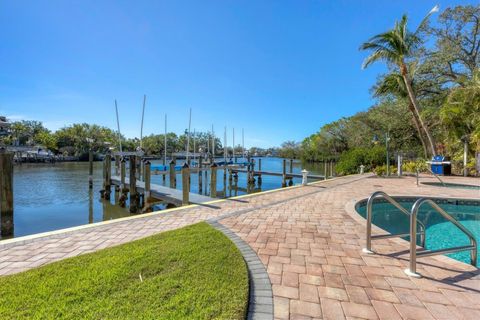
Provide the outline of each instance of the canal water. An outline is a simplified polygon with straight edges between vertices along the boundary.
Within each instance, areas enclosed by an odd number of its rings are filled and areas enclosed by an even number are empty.
[[[13,234],[1,234],[0,239],[23,236],[124,217],[131,215],[128,211],[128,207],[124,208],[114,204],[113,193],[111,202],[100,199],[100,191],[102,187],[102,162],[94,162],[94,186],[92,191],[88,189],[88,162],[66,162],[53,164],[23,164],[14,166],[14,223]],[[217,193],[220,198],[246,194],[246,174],[240,172],[237,184],[230,185],[227,177],[226,182],[223,178],[223,170],[219,169],[217,173]],[[263,176],[261,185],[255,184],[254,190],[248,190],[249,193],[281,188],[281,177]],[[305,168],[312,174],[324,175],[323,165],[294,161],[292,169],[293,173],[299,173]],[[262,158],[262,170],[267,171],[282,172],[283,158]],[[164,182],[161,175],[152,175],[152,184],[156,184],[169,186],[168,174]],[[202,194],[209,194],[210,173],[203,174],[203,187]],[[191,192],[198,193],[198,173],[191,173]],[[181,175],[177,174],[177,188],[181,190]],[[293,178],[294,185],[301,183],[301,178]],[[153,161],[152,165],[161,164],[161,161]],[[287,173],[290,172],[289,161],[287,161]],[[258,165],[258,158],[254,159]],[[240,158],[237,162],[244,162]],[[163,209],[160,205],[157,209]]]

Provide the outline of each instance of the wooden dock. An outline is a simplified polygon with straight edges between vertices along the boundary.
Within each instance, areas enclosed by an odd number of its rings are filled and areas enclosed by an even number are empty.
[[[182,190],[173,189],[171,188],[154,184],[151,184],[151,197],[168,202],[168,203],[172,203],[178,206],[182,206]],[[217,199],[202,195],[190,192],[189,195],[190,203],[194,204],[198,204],[215,200],[219,200]],[[121,186],[121,176],[111,176],[111,184]],[[145,182],[136,180],[137,190],[144,191],[145,189]],[[127,176],[125,179],[125,185],[128,186],[129,184],[129,179]]]
[[[264,175],[277,176],[281,177],[284,174],[281,172],[261,171],[254,170],[253,172],[254,176]],[[287,173],[285,174],[287,179],[294,178],[301,178],[303,177],[302,173]],[[325,179],[325,175],[316,175],[308,174],[307,177],[309,179],[317,179],[322,180],[320,179]],[[244,169],[237,168],[233,169],[232,168],[232,173],[248,173],[248,169]]]

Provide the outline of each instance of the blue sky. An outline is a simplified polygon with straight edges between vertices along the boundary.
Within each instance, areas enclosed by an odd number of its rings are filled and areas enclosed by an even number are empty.
[[[76,122],[95,123],[115,128],[114,98],[118,101],[122,133],[128,137],[139,136],[143,94],[147,95],[144,135],[164,132],[164,113],[168,114],[170,131],[181,133],[188,125],[188,109],[193,108],[192,130],[208,130],[212,124],[223,139],[223,127],[228,126],[230,143],[232,126],[239,132],[244,128],[246,146],[276,146],[287,140],[299,141],[319,129],[323,124],[367,108],[373,104],[369,91],[378,74],[384,71],[383,65],[376,65],[366,70],[359,68],[366,53],[358,51],[359,45],[373,35],[390,28],[403,13],[408,13],[414,27],[435,4],[440,4],[441,10],[449,6],[469,3],[461,1],[305,1],[244,1],[240,0],[166,1],[13,1],[1,0],[0,5],[0,113],[14,119],[39,119],[51,130]]]

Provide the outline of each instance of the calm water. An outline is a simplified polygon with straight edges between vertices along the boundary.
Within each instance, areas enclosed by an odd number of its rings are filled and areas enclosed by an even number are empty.
[[[43,164],[23,164],[14,166],[14,225],[13,236],[17,237],[27,235],[124,217],[129,216],[128,208],[122,208],[114,204],[113,191],[111,201],[100,200],[99,192],[102,187],[102,163],[98,162],[94,163],[94,190],[88,190],[88,163],[71,163]],[[217,179],[217,192],[219,197],[241,195],[246,193],[246,175],[241,173],[238,180],[237,186],[228,184],[228,176],[224,185],[223,170],[218,170]],[[281,187],[281,177],[264,176],[261,185],[256,184],[253,192],[275,189]],[[282,158],[262,158],[262,170],[282,172]],[[317,164],[302,164],[298,161],[293,161],[293,172],[300,172],[304,167],[313,174],[323,174],[323,165]],[[152,183],[169,186],[168,174],[164,183],[161,175],[152,175]],[[191,174],[191,192],[198,193],[198,174]],[[210,175],[203,175],[203,194],[208,194],[209,190],[204,187],[209,185]],[[181,176],[177,174],[177,188],[181,190]],[[301,178],[295,178],[293,183],[297,184],[301,183]],[[12,236],[3,234],[0,239],[10,238]],[[287,161],[287,172],[289,172],[289,161]],[[152,164],[162,164],[154,160]]]
[[[468,237],[454,225],[434,210],[433,210],[429,204],[424,204],[420,209],[418,216],[418,220],[423,222],[426,227],[426,248],[434,250],[453,247],[470,244]],[[372,222],[379,227],[391,233],[409,233],[409,218],[389,203],[380,202],[373,205],[373,213]],[[480,245],[480,202],[476,201],[471,203],[439,203],[439,206],[456,219],[470,231],[471,231]],[[447,255],[453,258],[470,264],[470,253],[467,251]],[[405,201],[401,199],[397,199],[403,207],[410,211],[414,202],[413,200]],[[366,203],[357,207],[357,211],[364,217],[366,217]],[[380,244],[381,240],[371,242],[374,248],[376,243]],[[478,254],[480,257],[480,247]]]

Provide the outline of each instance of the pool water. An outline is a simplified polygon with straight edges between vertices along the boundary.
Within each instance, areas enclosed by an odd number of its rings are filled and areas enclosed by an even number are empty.
[[[426,248],[431,250],[449,248],[457,246],[470,244],[468,237],[454,225],[437,212],[427,203],[422,206],[418,214],[418,220],[423,222],[426,228]],[[469,200],[439,199],[434,201],[464,226],[473,234],[480,245],[480,200]],[[409,217],[389,203],[381,199],[376,199],[373,205],[373,212],[372,223],[390,233],[409,233]],[[455,253],[447,254],[447,256],[466,263],[470,263],[470,251],[464,251]],[[395,198],[401,205],[409,211],[417,199],[413,198]],[[356,209],[361,216],[366,217],[366,199],[357,204]],[[373,248],[378,241],[373,241]]]

